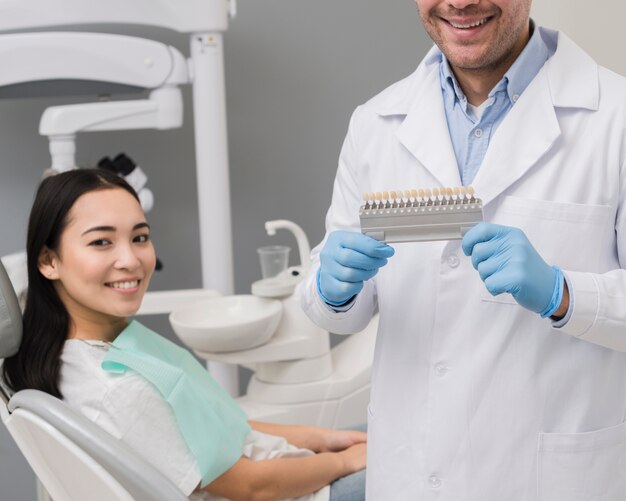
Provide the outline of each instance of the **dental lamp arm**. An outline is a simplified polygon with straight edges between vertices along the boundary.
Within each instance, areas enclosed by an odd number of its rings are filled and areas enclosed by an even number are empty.
[[[62,171],[74,168],[75,135],[80,132],[139,129],[147,128],[158,129],[168,129],[180,127],[182,123],[183,104],[180,89],[172,85],[151,91],[149,99],[67,105],[47,108],[41,118],[39,132],[49,138],[52,161],[52,168]]]
[[[0,75],[0,86],[18,85],[23,83],[62,80],[105,82],[145,89],[152,89],[167,85],[177,85],[189,83],[187,61],[181,52],[174,48],[159,42],[136,37],[107,34],[51,32],[53,33],[42,33],[3,34],[0,40],[0,65],[4,68]]]
[[[87,2],[83,0],[56,0],[52,6],[50,0],[2,0],[2,16],[0,20],[0,28],[7,31],[42,29],[68,26],[101,24],[125,24],[162,27],[184,33],[190,33],[206,31],[215,31],[222,32],[227,30],[229,15],[232,19],[236,13],[236,4],[234,0],[132,0],[109,0],[105,2]]]
[[[73,135],[79,132],[121,130],[151,128],[163,130],[180,127],[182,123],[182,99],[180,89],[172,85],[151,91],[149,99],[91,103],[48,107],[45,111],[40,122],[39,133],[46,136]]]

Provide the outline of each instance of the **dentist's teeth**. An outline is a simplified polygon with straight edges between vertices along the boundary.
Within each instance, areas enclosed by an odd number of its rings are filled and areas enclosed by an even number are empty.
[[[138,286],[139,282],[138,280],[133,280],[135,281],[119,282],[115,282],[108,284],[110,287],[118,289],[130,289],[134,288]]]
[[[473,23],[467,24],[460,24],[449,21],[449,22],[454,28],[463,29],[467,29],[479,26],[487,22],[487,18],[485,18],[480,20]]]

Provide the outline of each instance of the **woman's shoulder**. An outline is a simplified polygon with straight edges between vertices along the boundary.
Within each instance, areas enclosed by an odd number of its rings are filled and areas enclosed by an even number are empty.
[[[120,391],[127,393],[142,393],[148,388],[152,388],[152,385],[133,371],[127,371],[123,373],[113,373],[102,369],[102,363],[110,347],[110,343],[102,341],[74,339],[69,339],[65,343],[61,356],[61,379],[62,393],[66,395],[62,387],[76,386],[84,391],[88,389],[103,397],[105,394]]]
[[[64,400],[68,405],[92,420],[101,424],[111,433],[117,436],[140,419],[147,409],[166,405],[156,388],[138,374],[131,371],[121,374],[106,372],[101,366],[109,347],[107,343],[71,339],[66,342],[61,356],[60,389]]]
[[[66,341],[60,358],[61,362],[60,375],[60,388],[64,401],[73,407],[78,408],[81,412],[92,413],[104,406],[105,400],[118,401],[117,395],[122,393],[126,399],[136,397],[144,392],[147,383],[133,373],[115,374],[104,371],[101,365],[109,348],[109,344],[101,341],[89,341],[77,339],[71,339]]]
[[[61,365],[61,383],[75,382],[88,383],[94,380],[99,381],[103,384],[107,382],[104,372],[101,368],[101,364],[108,350],[108,344],[101,341],[89,341],[78,339],[71,339],[66,340],[60,357]]]

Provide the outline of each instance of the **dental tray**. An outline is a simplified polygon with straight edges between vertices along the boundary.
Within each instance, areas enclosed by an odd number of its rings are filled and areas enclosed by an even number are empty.
[[[364,204],[360,208],[359,213],[362,233],[380,241],[389,243],[444,240],[461,239],[470,228],[483,221],[482,201],[475,196],[474,188],[470,187],[415,189],[401,191],[367,193],[363,196]]]

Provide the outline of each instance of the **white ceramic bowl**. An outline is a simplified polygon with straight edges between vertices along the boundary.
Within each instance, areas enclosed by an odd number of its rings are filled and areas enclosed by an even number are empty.
[[[172,312],[169,317],[170,322],[175,332],[186,345],[195,350],[205,352],[225,352],[245,350],[262,345],[270,339],[279,323],[282,312],[282,305],[279,300],[262,298],[251,295],[234,295],[209,298],[189,305]]]

